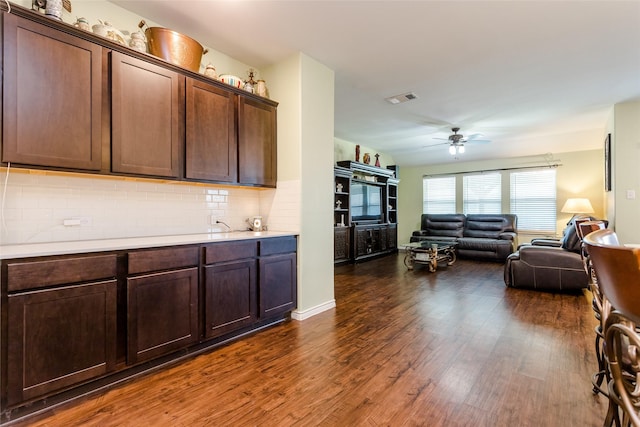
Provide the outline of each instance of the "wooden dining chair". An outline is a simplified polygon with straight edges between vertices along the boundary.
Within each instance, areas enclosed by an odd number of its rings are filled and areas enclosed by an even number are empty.
[[[604,352],[604,337],[603,332],[605,322],[611,307],[607,300],[603,297],[600,291],[584,241],[584,237],[594,231],[605,229],[608,223],[607,221],[585,219],[587,220],[576,220],[577,232],[578,236],[582,242],[581,254],[583,265],[589,281],[589,289],[592,295],[592,306],[595,316],[599,323],[595,328],[595,339],[594,343],[598,366],[598,370],[593,376],[592,381],[594,394],[600,393],[608,397],[607,385],[610,378]]]
[[[612,307],[604,325],[604,341],[605,357],[611,378],[608,385],[609,399],[609,408],[605,421],[605,426],[618,425],[625,426],[640,426],[640,385],[638,379],[640,375],[640,335],[637,328],[640,323],[640,249],[620,246],[615,231],[604,229],[586,235],[584,241],[602,296],[608,300]]]

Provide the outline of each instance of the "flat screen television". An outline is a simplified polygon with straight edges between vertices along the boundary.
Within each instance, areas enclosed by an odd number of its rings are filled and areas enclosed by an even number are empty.
[[[378,185],[361,182],[356,182],[352,181],[351,185],[350,198],[351,218],[354,223],[374,223],[382,222],[383,218],[382,207],[382,187]]]

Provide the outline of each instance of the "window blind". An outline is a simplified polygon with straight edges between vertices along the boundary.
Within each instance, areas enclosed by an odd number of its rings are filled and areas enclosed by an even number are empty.
[[[444,177],[436,177],[432,178],[426,177],[423,178],[423,213],[436,214],[450,214],[456,212],[456,181],[455,176],[446,176]]]
[[[463,175],[463,213],[468,214],[501,214],[501,173],[487,173],[485,174]]]
[[[514,172],[510,173],[510,211],[518,216],[518,230],[555,233],[556,228],[556,169],[551,169]]]

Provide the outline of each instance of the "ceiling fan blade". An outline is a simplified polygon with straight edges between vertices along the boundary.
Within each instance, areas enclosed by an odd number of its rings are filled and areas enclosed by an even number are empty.
[[[475,133],[468,135],[466,138],[469,140],[479,139],[483,139],[483,138],[485,135],[481,133]]]
[[[393,151],[397,152],[416,152],[442,146],[449,145],[449,142],[442,142],[444,143],[439,143],[427,145],[418,146],[414,147],[408,147],[400,148]]]
[[[427,145],[424,145],[420,148],[423,149],[427,149],[436,148],[449,145],[451,144],[448,142],[442,142],[444,143],[439,143]]]

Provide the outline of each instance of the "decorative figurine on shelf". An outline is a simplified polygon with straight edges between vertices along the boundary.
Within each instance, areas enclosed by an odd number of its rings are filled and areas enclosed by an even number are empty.
[[[376,167],[380,167],[380,165],[379,156],[380,156],[377,152],[375,155],[376,160],[375,161],[375,165]]]
[[[245,81],[243,89],[248,92],[253,93],[254,93],[254,89],[257,82],[256,83],[253,79],[254,75],[254,71],[253,69],[249,69],[248,73],[249,79]]]
[[[344,219],[344,214],[341,215],[341,220],[339,224],[337,225],[343,227],[345,226]]]
[[[216,70],[213,64],[212,63],[208,63],[205,68],[204,72],[203,73],[204,75],[213,79],[217,80],[218,78]]]
[[[337,183],[336,187],[336,191],[338,192],[342,192],[343,188],[343,184],[341,183]]]
[[[341,207],[342,202],[339,199],[336,203],[336,209],[340,209]]]
[[[83,17],[79,17],[81,18],[77,18],[76,22],[72,25],[75,27],[86,31],[92,32],[91,27],[88,20]]]
[[[129,45],[132,49],[142,52],[147,53],[147,47],[144,34],[140,30],[135,32],[131,33]]]
[[[369,153],[365,153],[363,157],[363,162],[366,164],[370,164],[370,159],[371,161],[370,155]]]
[[[360,145],[356,145],[355,150],[355,162],[359,162],[360,160]]]

